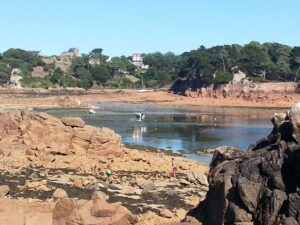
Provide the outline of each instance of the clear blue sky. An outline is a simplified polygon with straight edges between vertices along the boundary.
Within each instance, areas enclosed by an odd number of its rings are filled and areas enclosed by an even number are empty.
[[[71,47],[78,47],[82,53],[87,53],[93,49],[99,47],[104,49],[104,53],[111,56],[130,55],[134,52],[140,52],[147,53],[157,51],[165,52],[170,51],[178,53],[195,49],[202,45],[209,47],[216,45],[233,43],[244,44],[254,40],[262,42],[277,42],[294,46],[300,46],[300,0],[0,0],[0,53],[10,48],[21,48],[27,50],[41,50],[45,55],[58,54]]]

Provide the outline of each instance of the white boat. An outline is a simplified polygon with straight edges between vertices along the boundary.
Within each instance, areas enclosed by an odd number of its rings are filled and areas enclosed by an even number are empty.
[[[96,114],[96,111],[92,109],[90,109],[89,112],[91,114]]]
[[[145,114],[143,113],[136,113],[136,117],[139,119],[144,119],[145,118]]]

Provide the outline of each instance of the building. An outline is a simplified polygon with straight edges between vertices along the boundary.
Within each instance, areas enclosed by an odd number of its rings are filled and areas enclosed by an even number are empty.
[[[136,66],[143,69],[148,69],[149,67],[149,65],[145,65],[143,62],[143,58],[141,54],[139,53],[134,53],[132,56],[132,63]]]
[[[77,48],[70,48],[69,50],[61,53],[61,57],[65,57],[69,58],[78,57],[79,55],[79,49]]]

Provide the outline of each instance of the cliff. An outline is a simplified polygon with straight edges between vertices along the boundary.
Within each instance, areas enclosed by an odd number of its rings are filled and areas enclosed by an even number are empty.
[[[299,83],[289,82],[263,83],[257,83],[235,84],[214,84],[210,85],[204,84],[196,79],[191,80],[187,80],[181,81],[176,82],[170,90],[174,93],[179,94],[190,97],[197,98],[231,99],[240,99],[248,101],[262,102],[267,101],[293,101],[299,99],[300,87]]]

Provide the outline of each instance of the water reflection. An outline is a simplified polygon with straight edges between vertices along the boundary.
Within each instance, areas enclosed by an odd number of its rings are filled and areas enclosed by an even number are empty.
[[[142,127],[135,126],[132,134],[132,138],[136,141],[141,141],[143,138],[143,134],[146,133],[147,133],[147,127],[145,126],[140,126]]]
[[[274,112],[285,112],[285,109],[280,110],[235,108],[205,107],[195,109],[191,108],[165,107],[148,106],[123,103],[98,103],[102,110],[97,110],[96,115],[89,115],[88,110],[61,109],[45,110],[51,114],[59,117],[66,116],[79,116],[83,118],[87,124],[100,127],[102,126],[111,128],[121,135],[124,143],[135,145],[142,145],[155,148],[164,149],[170,149],[174,151],[184,150],[190,153],[204,149],[225,145],[238,146],[245,149],[252,143],[271,132],[271,124],[268,120]],[[136,119],[136,112],[145,112],[146,116],[144,120]]]

